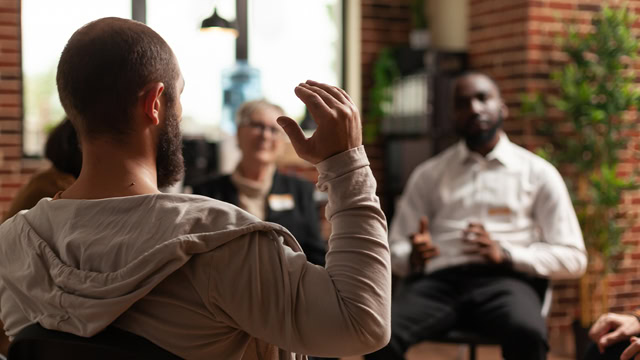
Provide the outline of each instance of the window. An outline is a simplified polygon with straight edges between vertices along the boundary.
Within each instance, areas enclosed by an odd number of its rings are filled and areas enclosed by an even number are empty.
[[[249,1],[249,64],[260,69],[264,97],[282,106],[290,117],[300,120],[304,115],[304,106],[292,91],[296,85],[309,79],[341,86],[342,70],[342,0],[315,0],[311,1],[289,0],[279,0],[261,1]]]
[[[283,107],[288,115],[298,120],[304,118],[304,107],[292,91],[299,82],[312,79],[342,86],[342,0],[318,0],[310,1],[288,0],[248,0],[248,22],[249,64],[260,71],[262,92],[265,98]],[[232,21],[235,17],[235,0],[194,0],[186,1],[164,0],[146,0],[146,23],[166,40],[175,52],[187,84],[182,96],[183,114],[182,131],[188,135],[204,135],[212,141],[224,136],[219,127],[222,111],[222,72],[235,64],[235,38],[226,32],[200,31],[201,21],[210,15],[215,4],[220,16]],[[56,90],[55,73],[60,54],[66,42],[75,30],[90,21],[106,16],[131,17],[131,0],[90,1],[76,0],[23,0],[23,66],[25,102],[24,150],[27,155],[40,154],[46,135],[46,130],[54,126],[64,115]]]
[[[59,101],[56,85],[55,78],[59,57],[67,41],[76,30],[83,25],[95,19],[107,16],[130,18],[131,10],[131,0],[90,1],[80,0],[22,0],[22,62],[24,85],[24,139],[23,143],[25,155],[36,155],[41,154],[47,131],[60,122],[65,114]]]
[[[181,98],[183,110],[182,130],[186,134],[203,134],[212,138],[218,137],[218,126],[222,105],[221,83],[223,70],[231,67],[235,62],[235,37],[229,33],[214,31],[200,31],[201,22],[211,14],[213,9],[213,2],[209,0],[176,1],[172,0],[147,0],[147,24],[161,35],[172,48],[178,59],[185,81],[185,88]],[[235,19],[235,1],[217,1],[218,14],[225,19]]]

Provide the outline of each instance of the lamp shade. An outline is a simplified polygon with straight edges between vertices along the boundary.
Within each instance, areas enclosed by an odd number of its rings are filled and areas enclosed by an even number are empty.
[[[226,31],[233,33],[237,38],[238,32],[233,23],[219,16],[215,7],[212,15],[202,21],[201,28],[203,30],[214,29]]]

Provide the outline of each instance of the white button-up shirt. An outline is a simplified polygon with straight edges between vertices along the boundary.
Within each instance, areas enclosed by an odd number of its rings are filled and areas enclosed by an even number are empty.
[[[583,274],[586,268],[587,258],[581,230],[566,187],[560,174],[551,164],[534,154],[510,142],[503,133],[496,147],[485,157],[469,150],[463,141],[417,167],[412,174],[401,198],[391,225],[390,240],[393,270],[396,275],[405,276],[410,272],[409,258],[412,250],[410,236],[419,230],[420,217],[425,215],[430,219],[429,230],[434,244],[439,247],[440,255],[428,260],[424,269],[425,273],[457,265],[488,262],[484,257],[474,254],[465,254],[463,232],[471,222],[482,223],[492,239],[509,252],[515,269],[533,275],[551,278],[574,278]]]

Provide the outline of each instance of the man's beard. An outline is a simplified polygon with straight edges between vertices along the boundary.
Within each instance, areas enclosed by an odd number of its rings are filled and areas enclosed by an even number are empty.
[[[481,148],[486,145],[490,143],[495,137],[497,133],[502,127],[503,123],[503,119],[502,114],[498,114],[498,118],[495,124],[491,128],[474,132],[468,132],[463,129],[458,129],[458,135],[464,139],[466,144],[469,149],[476,149]]]
[[[166,112],[159,134],[157,148],[157,156],[156,160],[157,178],[158,187],[163,188],[171,186],[181,180],[184,174],[184,162],[182,152],[182,139],[178,117],[176,111],[172,108]]]

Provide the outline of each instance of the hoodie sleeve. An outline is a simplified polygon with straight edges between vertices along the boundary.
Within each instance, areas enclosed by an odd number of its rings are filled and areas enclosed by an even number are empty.
[[[255,337],[286,350],[301,354],[321,356],[347,356],[372,352],[387,344],[390,336],[391,275],[386,220],[375,194],[376,187],[363,146],[337,155],[316,165],[320,173],[318,189],[328,192],[329,200],[325,215],[332,225],[326,268],[307,263],[304,254],[295,252],[282,243],[288,235],[277,231],[254,232],[228,243],[215,251],[213,269],[209,285],[209,307],[217,318]]]

